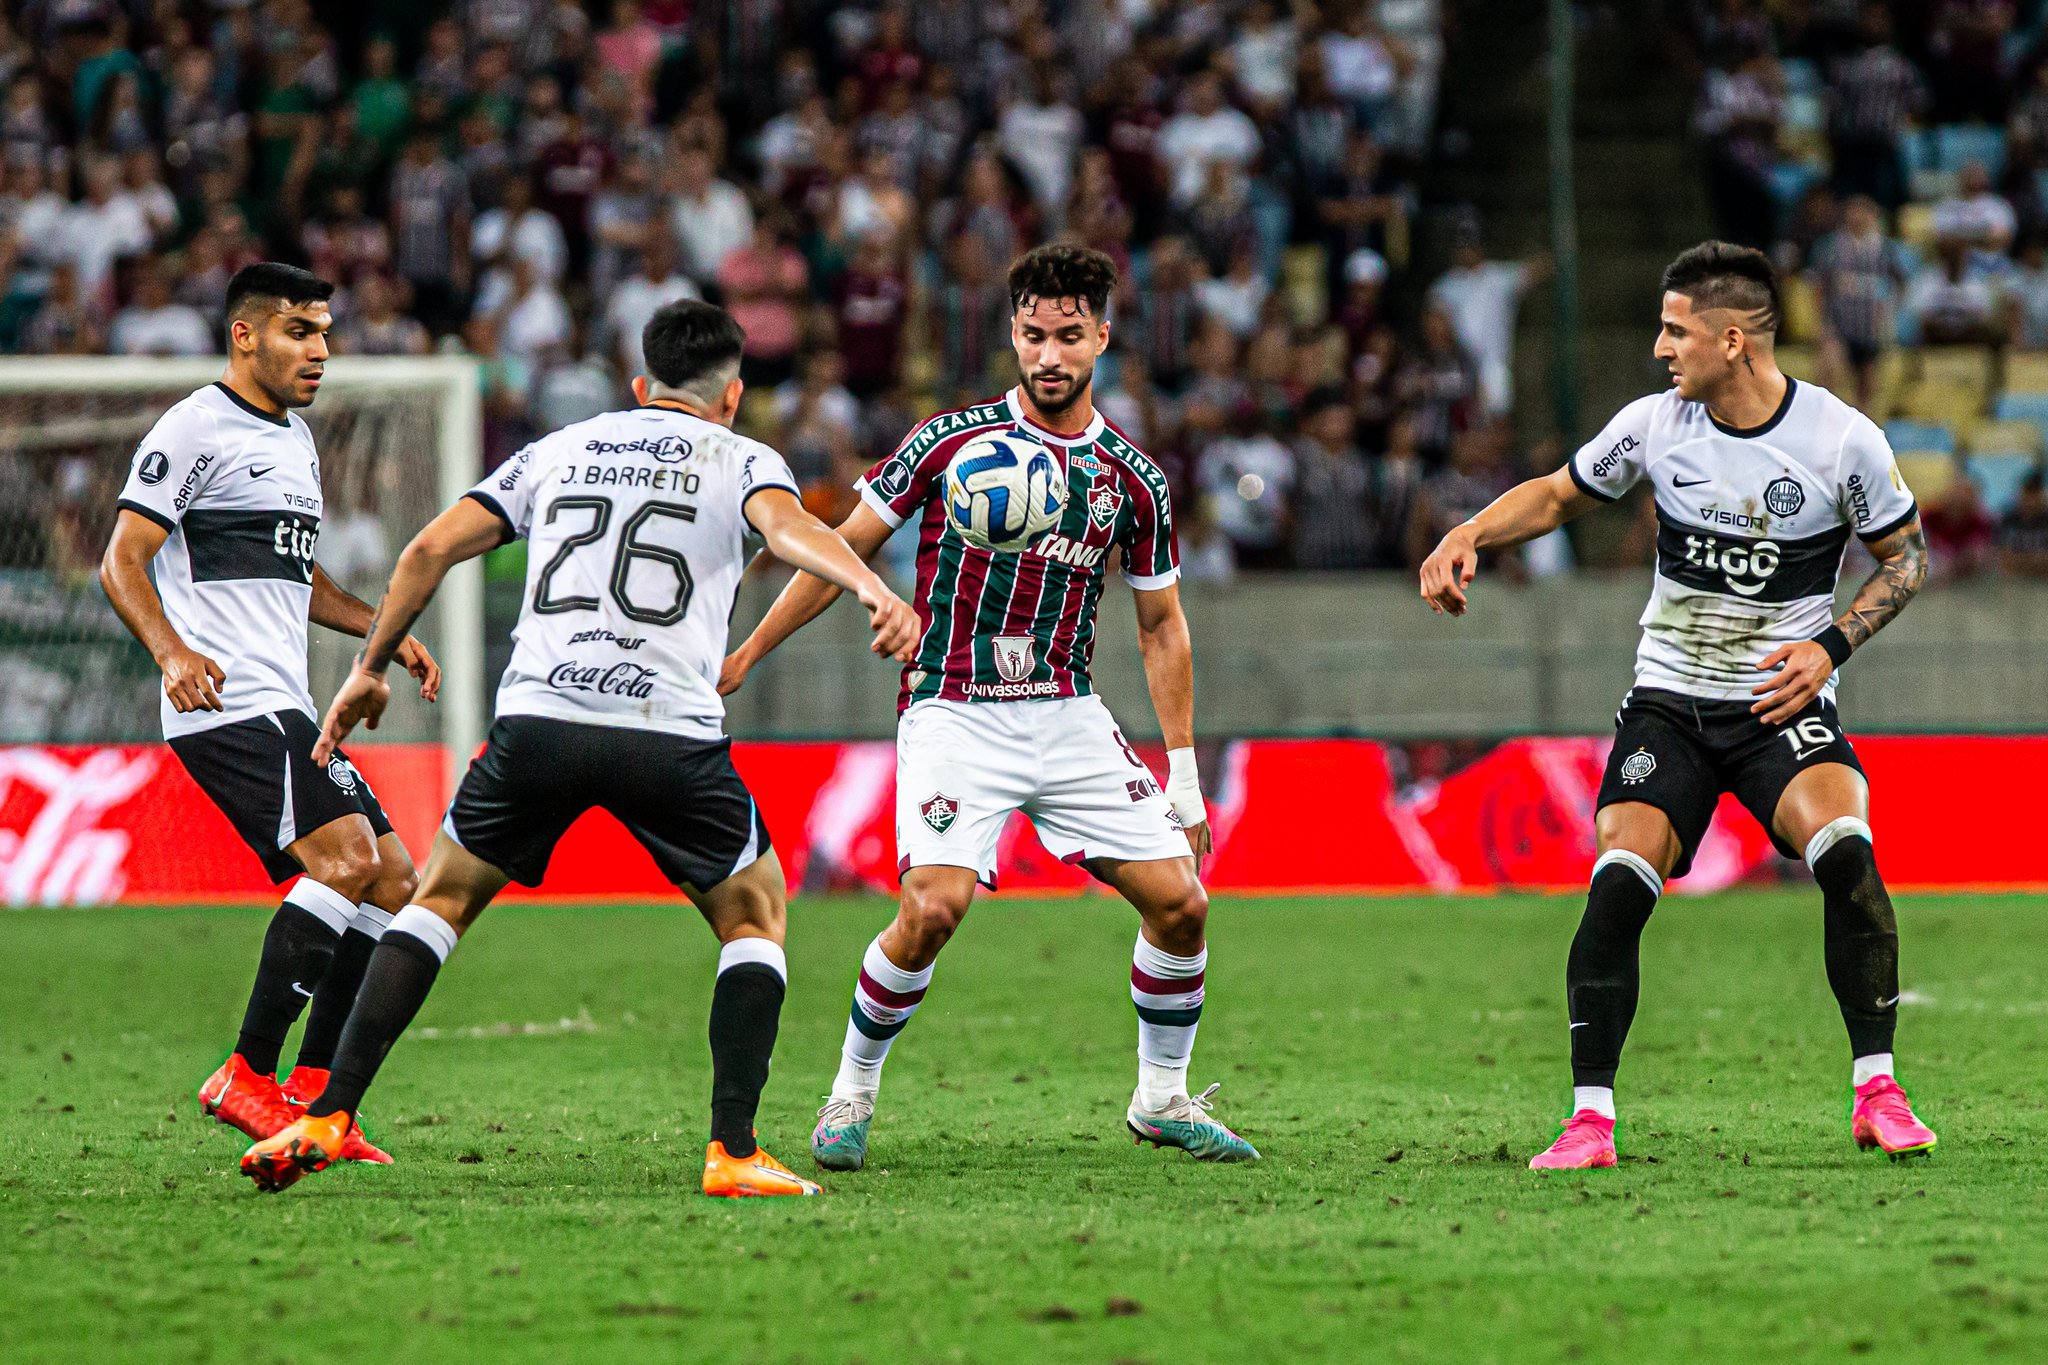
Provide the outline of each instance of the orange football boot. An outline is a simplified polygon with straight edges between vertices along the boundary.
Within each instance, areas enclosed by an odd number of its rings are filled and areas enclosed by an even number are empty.
[[[329,1070],[305,1066],[295,1066],[282,1087],[286,1102],[301,1114],[327,1088]],[[345,1161],[387,1165],[395,1163],[390,1155],[370,1142],[358,1119],[345,1140],[339,1159]]]
[[[354,1123],[344,1110],[334,1114],[320,1117],[300,1116],[274,1136],[256,1143],[242,1157],[239,1168],[264,1192],[280,1192],[308,1174],[323,1170],[338,1160]]]
[[[239,1053],[232,1054],[199,1088],[198,1094],[204,1113],[256,1140],[268,1139],[289,1125],[297,1116],[272,1075],[256,1073]]]
[[[707,1149],[702,1187],[704,1195],[718,1197],[811,1196],[823,1193],[821,1185],[795,1175],[764,1150],[757,1147],[754,1153],[742,1159],[730,1156],[721,1142],[712,1141]]]

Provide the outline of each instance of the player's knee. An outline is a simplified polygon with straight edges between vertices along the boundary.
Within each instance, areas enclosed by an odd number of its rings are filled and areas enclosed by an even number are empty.
[[[902,933],[916,949],[920,959],[927,960],[950,939],[964,916],[966,906],[943,892],[934,889],[905,887],[897,922]]]
[[[394,864],[380,859],[380,867],[373,883],[363,899],[383,910],[394,914],[412,901],[419,888],[419,873],[410,863]]]
[[[357,846],[350,844],[324,854],[307,865],[307,874],[339,894],[359,903],[369,898],[369,893],[378,880],[383,868],[374,846]]]
[[[1208,901],[1206,890],[1191,876],[1186,887],[1162,904],[1153,907],[1145,917],[1163,948],[1170,952],[1186,955],[1199,951],[1204,941]]]

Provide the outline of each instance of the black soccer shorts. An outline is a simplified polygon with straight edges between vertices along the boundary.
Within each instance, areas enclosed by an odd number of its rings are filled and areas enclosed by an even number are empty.
[[[377,839],[393,829],[367,781],[339,749],[323,769],[311,757],[321,731],[311,716],[294,710],[283,710],[168,740],[169,745],[199,787],[215,803],[258,857],[273,882],[283,882],[304,870],[286,850],[291,843],[333,821],[358,813],[366,817]]]
[[[1818,698],[1783,725],[1764,725],[1746,701],[1701,699],[1663,690],[1638,688],[1630,691],[1617,717],[1617,731],[1598,796],[1597,807],[1636,801],[1654,806],[1666,813],[1682,845],[1673,877],[1687,872],[1724,791],[1733,793],[1765,829],[1780,852],[1791,858],[1803,857],[1804,850],[1786,846],[1771,825],[1784,790],[1802,770],[1822,763],[1840,763],[1862,772],[1861,764],[1841,727],[1833,701]]]
[[[444,831],[466,850],[524,886],[540,885],[557,842],[577,818],[594,807],[610,812],[646,848],[665,877],[679,886],[709,889],[770,851],[768,833],[749,790],[732,764],[730,739],[706,741],[649,731],[513,714],[494,721],[484,749],[467,770],[444,822]]]

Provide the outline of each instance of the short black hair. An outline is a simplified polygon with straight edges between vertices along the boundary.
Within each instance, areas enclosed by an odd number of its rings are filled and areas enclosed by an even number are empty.
[[[746,342],[744,330],[727,310],[698,300],[682,299],[661,306],[643,327],[642,342],[647,375],[668,388],[689,389],[703,380],[737,368]],[[716,395],[699,394],[708,400]]]
[[[1722,241],[1707,241],[1689,249],[1672,261],[1662,275],[1661,290],[1687,296],[1696,311],[1725,308],[1745,314],[1745,330],[1775,335],[1779,327],[1782,308],[1776,268],[1762,251]]]
[[[1008,273],[1008,287],[1013,311],[1040,299],[1053,300],[1071,298],[1083,302],[1089,315],[1101,320],[1118,282],[1118,270],[1114,260],[1102,252],[1074,245],[1057,243],[1035,247],[1017,259]]]
[[[335,291],[333,283],[304,269],[280,262],[260,262],[241,268],[230,280],[226,290],[225,314],[231,321],[251,310],[274,311],[279,305],[294,306],[330,299]]]

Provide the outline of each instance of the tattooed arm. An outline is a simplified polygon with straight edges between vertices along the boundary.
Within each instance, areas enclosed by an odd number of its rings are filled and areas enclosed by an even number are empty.
[[[1861,646],[1899,614],[1925,583],[1929,565],[1929,550],[1920,522],[1917,517],[1901,529],[1867,547],[1878,561],[1878,567],[1859,589],[1848,612],[1836,622],[1852,650]]]
[[[1795,716],[1818,696],[1828,677],[1852,653],[1898,615],[1926,581],[1929,558],[1927,543],[1918,518],[1868,546],[1879,566],[1857,591],[1849,610],[1817,638],[1783,646],[1761,661],[1757,668],[1773,675],[1751,691],[1760,698],[1751,708],[1765,724],[1780,725]]]

